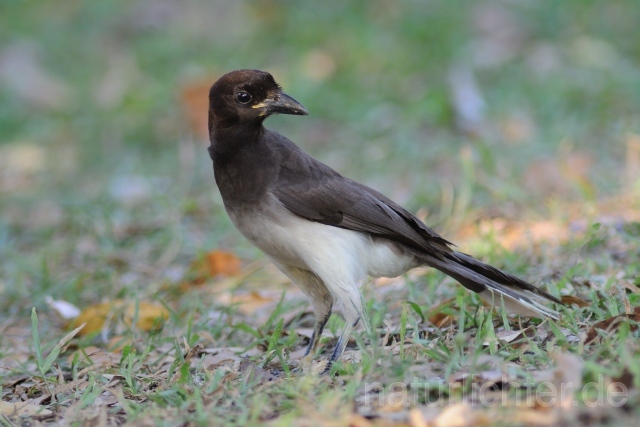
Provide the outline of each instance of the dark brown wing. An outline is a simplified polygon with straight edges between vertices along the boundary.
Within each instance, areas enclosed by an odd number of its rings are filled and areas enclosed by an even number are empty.
[[[354,181],[343,177],[332,169],[309,156],[285,138],[278,140],[272,140],[279,155],[280,161],[277,183],[271,190],[276,198],[290,211],[309,220],[334,226],[368,233],[402,243],[412,250],[425,263],[449,275],[474,292],[481,292],[489,289],[542,316],[558,317],[557,312],[535,302],[540,297],[559,303],[556,298],[524,281],[464,254],[454,251],[448,246],[452,245],[403,208],[378,192]]]
[[[309,220],[347,229],[365,232],[411,246],[415,250],[434,254],[442,251],[451,252],[448,242],[399,205],[372,189],[342,176],[331,168],[311,157],[291,143],[281,149],[282,157],[277,182],[273,187],[273,194],[288,210]]]

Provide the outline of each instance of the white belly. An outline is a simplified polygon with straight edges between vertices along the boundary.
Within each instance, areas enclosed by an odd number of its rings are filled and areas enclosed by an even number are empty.
[[[244,236],[271,258],[278,263],[312,271],[322,278],[325,283],[349,281],[353,284],[361,282],[366,276],[379,277],[395,277],[418,265],[413,256],[393,248],[393,244],[386,240],[372,237],[367,234],[310,221],[293,214],[273,199],[270,207],[248,212],[229,212],[231,219]]]

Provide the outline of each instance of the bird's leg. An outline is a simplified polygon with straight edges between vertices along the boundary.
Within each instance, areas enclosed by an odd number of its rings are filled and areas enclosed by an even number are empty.
[[[319,277],[310,271],[277,263],[276,266],[294,282],[299,286],[301,290],[305,293],[311,302],[316,319],[313,332],[305,353],[305,359],[308,355],[310,360],[316,350],[324,328],[331,314],[334,301],[333,296]]]
[[[311,355],[312,356],[314,355],[317,349],[323,330],[331,315],[331,307],[329,306],[327,312],[321,316],[317,316],[321,313],[316,313],[317,318],[311,338],[309,343],[305,352],[305,356]]]
[[[347,345],[354,328],[356,327],[361,317],[357,317],[355,321],[347,323],[344,329],[339,338],[335,348],[330,358],[330,362],[334,362],[339,359],[342,355]]]
[[[348,343],[350,337],[354,329],[357,325],[360,319],[360,315],[353,321],[347,321],[344,329],[339,338],[335,348],[324,369],[322,373],[323,374],[330,372],[333,363],[341,357]]]

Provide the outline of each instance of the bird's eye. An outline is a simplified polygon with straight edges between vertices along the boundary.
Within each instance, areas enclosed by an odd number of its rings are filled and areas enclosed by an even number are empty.
[[[236,93],[236,98],[240,103],[245,104],[251,101],[252,98],[251,95],[246,92],[242,91]]]

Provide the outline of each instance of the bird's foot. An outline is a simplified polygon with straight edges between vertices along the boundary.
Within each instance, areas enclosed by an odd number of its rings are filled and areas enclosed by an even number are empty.
[[[333,366],[333,361],[329,360],[326,360],[326,365],[325,365],[323,370],[321,371],[319,375],[321,376],[328,375],[330,374],[332,366]]]

